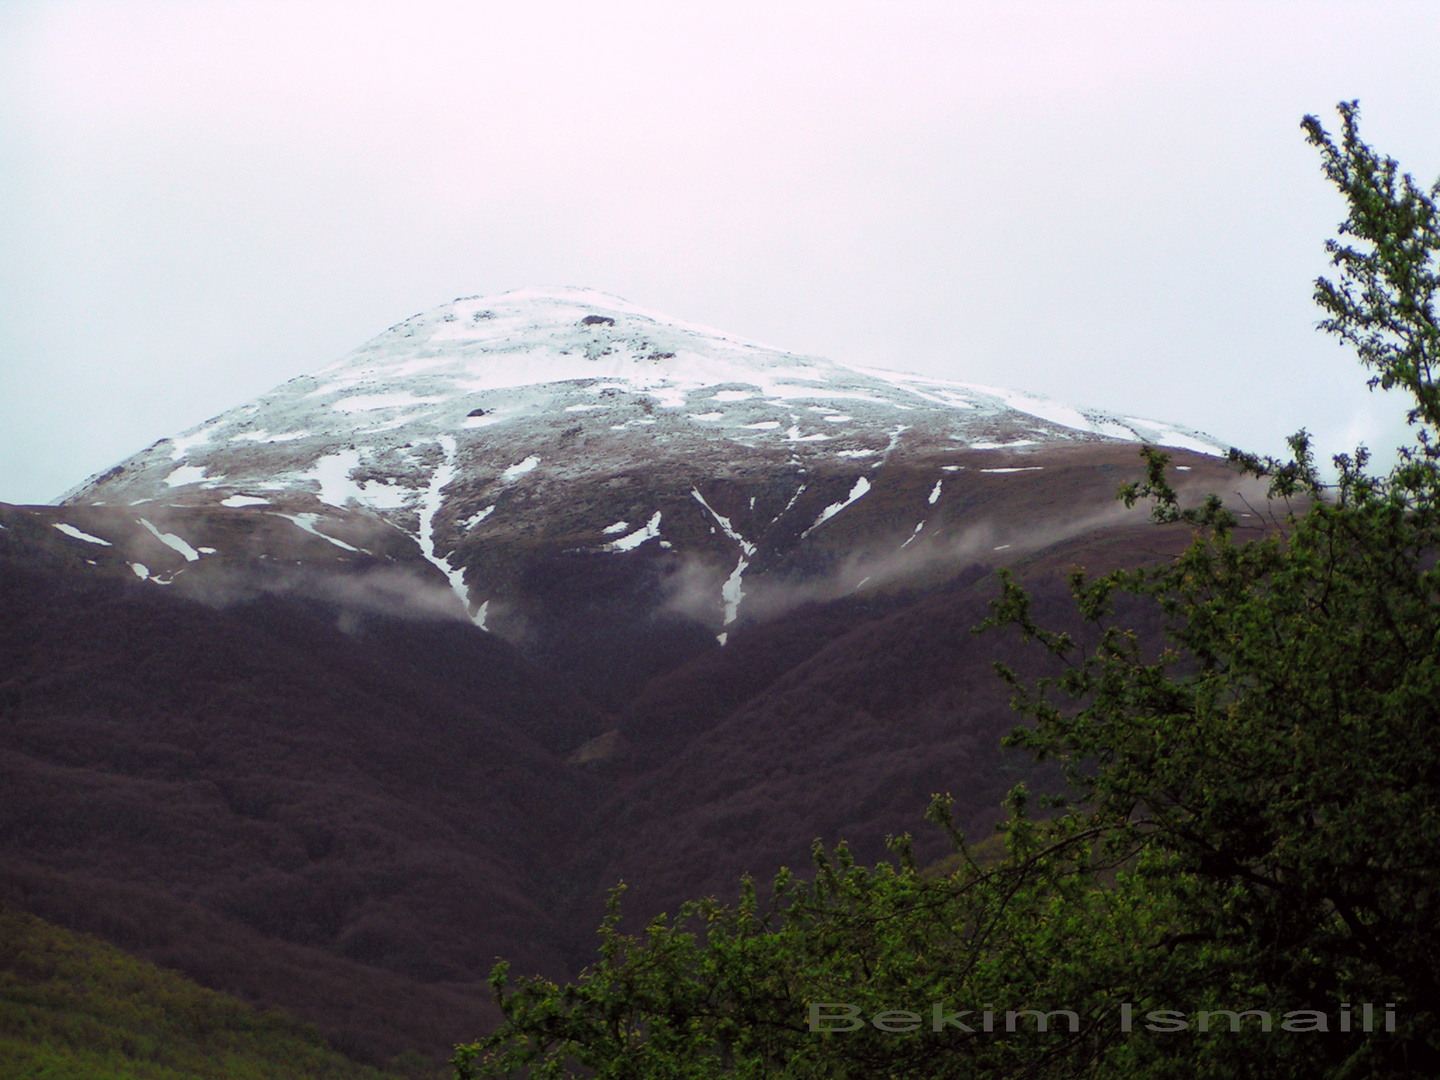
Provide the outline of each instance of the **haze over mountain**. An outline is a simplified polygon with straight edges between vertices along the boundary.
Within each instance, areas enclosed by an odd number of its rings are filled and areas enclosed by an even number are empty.
[[[837,365],[667,319],[586,289],[537,289],[456,301],[403,322],[335,363],[128,458],[47,507],[0,507],[4,616],[0,637],[0,764],[8,797],[0,814],[0,895],[255,1000],[285,1006],[371,1058],[472,1037],[487,1014],[481,980],[498,954],[525,970],[564,975],[587,962],[604,892],[622,878],[633,887],[626,908],[638,919],[700,894],[733,895],[741,874],[805,865],[811,840],[849,840],[861,859],[884,858],[886,834],[914,830],[930,792],[952,790],[962,826],[982,835],[1017,778],[1052,784],[1049,772],[1001,754],[997,739],[1014,722],[990,664],[998,655],[1031,672],[1039,662],[1010,639],[969,633],[984,618],[993,565],[1014,565],[1052,623],[1066,619],[1064,572],[1076,560],[1094,569],[1161,556],[1185,538],[1115,504],[1116,484],[1139,474],[1139,444],[1170,446],[1188,484],[1229,493],[1237,487],[1212,440],[1174,424],[1072,409],[1037,395]],[[944,855],[944,837],[921,835],[922,857]]]

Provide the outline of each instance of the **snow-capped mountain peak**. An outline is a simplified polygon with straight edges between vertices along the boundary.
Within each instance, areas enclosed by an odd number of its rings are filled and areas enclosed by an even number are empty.
[[[523,444],[526,424],[542,413],[594,426],[597,412],[625,427],[688,427],[703,441],[718,436],[741,445],[775,442],[855,456],[888,446],[891,431],[942,428],[949,442],[973,448],[1012,448],[1100,438],[1151,442],[1214,454],[1224,448],[1196,432],[1163,423],[1073,408],[1036,395],[873,368],[853,369],[664,317],[592,289],[535,287],[490,297],[462,298],[394,326],[338,361],[162,443],[66,494],[64,501],[89,500],[123,477],[127,490],[174,501],[257,487],[275,491],[294,486],[321,496],[353,498],[378,510],[395,509],[396,495],[340,482],[337,443],[355,453],[346,477],[418,442],[485,428],[491,444],[504,432]]]
[[[957,473],[1039,475],[1053,452],[1152,442],[1213,456],[1223,449],[1198,433],[1167,424],[1071,407],[1031,394],[892,371],[851,368],[664,317],[592,289],[541,288],[457,300],[397,324],[336,362],[149,448],[66,494],[65,502],[136,506],[153,503],[277,515],[359,557],[357,548],[318,527],[334,514],[367,514],[407,532],[479,620],[505,587],[492,564],[499,549],[616,554],[639,550],[678,550],[736,564],[716,601],[728,625],[743,597],[742,578],[836,534],[835,521],[855,519],[856,506],[885,506],[881,466],[908,467],[917,495],[916,522],[876,519],[915,540],[955,496]]]

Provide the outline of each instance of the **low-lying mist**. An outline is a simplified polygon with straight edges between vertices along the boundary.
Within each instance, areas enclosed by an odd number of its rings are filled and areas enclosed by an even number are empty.
[[[1001,564],[1091,532],[1123,526],[1141,526],[1151,519],[1151,507],[1143,502],[1129,509],[1113,498],[1050,517],[1034,517],[1021,521],[984,518],[971,523],[926,522],[924,528],[908,533],[893,530],[843,557],[822,575],[804,578],[759,573],[742,578],[738,618],[743,621],[769,621],[803,605],[831,601],[857,593],[953,575],[978,564]],[[669,579],[665,609],[720,628],[720,592],[735,568],[696,558],[686,558]],[[1266,499],[1266,481],[1236,477],[1225,502],[1240,518],[1241,530],[1277,524],[1285,510]],[[1200,502],[1212,488],[1200,481],[1181,481],[1176,486],[1183,506]]]
[[[279,567],[263,571],[220,568],[184,581],[184,595],[213,607],[223,607],[273,596],[315,601],[338,608],[340,628],[350,631],[357,625],[356,618],[362,615],[378,615],[410,621],[470,621],[458,596],[446,585],[426,579],[414,570],[395,567],[377,567],[355,572]]]

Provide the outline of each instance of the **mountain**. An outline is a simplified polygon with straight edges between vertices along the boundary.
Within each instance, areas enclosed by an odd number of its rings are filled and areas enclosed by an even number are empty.
[[[740,876],[807,864],[810,841],[847,839],[862,860],[885,858],[885,836],[916,829],[930,792],[951,790],[962,828],[983,836],[1015,781],[1053,787],[1055,774],[998,748],[1013,720],[993,660],[1037,674],[1042,661],[1007,635],[976,637],[999,564],[1011,566],[1032,589],[1043,621],[1068,620],[1066,573],[1167,557],[1186,538],[1114,503],[1116,485],[1140,474],[1139,444],[1165,444],[1195,490],[1238,490],[1214,443],[1178,426],[1078,409],[1010,391],[837,365],[666,319],[597,292],[550,289],[464,299],[403,322],[332,365],[149,448],[78,486],[57,507],[0,507],[0,899],[112,941],[202,982],[310,1020],[350,1054],[379,1063],[414,1048],[435,1057],[494,1018],[482,981],[496,955],[559,978],[587,963],[606,890],[623,878],[636,924],[697,894],[734,895]],[[921,831],[920,856],[942,858],[945,838]],[[1121,611],[1154,634],[1153,615]]]
[[[439,570],[474,623],[587,680],[597,699],[617,708],[655,669],[727,636],[747,615],[764,620],[804,599],[838,597],[983,551],[1024,550],[1090,526],[1089,516],[1112,513],[1108,487],[1093,500],[1048,498],[1016,517],[1008,509],[1063,474],[1149,441],[1210,456],[1223,451],[1213,440],[1174,425],[1071,408],[1036,396],[894,372],[852,369],[671,320],[594,291],[551,288],[464,299],[404,321],[337,362],[133,456],[67,493],[65,504],[247,510],[249,519],[279,518],[362,559],[394,541],[382,524],[413,538],[415,551]],[[207,534],[192,541],[200,566],[167,564],[166,582],[227,561],[231,546],[205,552]]]

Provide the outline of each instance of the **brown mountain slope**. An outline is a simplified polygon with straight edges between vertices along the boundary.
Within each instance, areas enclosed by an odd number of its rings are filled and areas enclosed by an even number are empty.
[[[953,792],[961,825],[976,836],[991,827],[1004,792],[1019,779],[1047,787],[1054,776],[997,748],[1014,719],[990,664],[1003,657],[1033,674],[1041,658],[1006,635],[972,636],[993,585],[989,567],[1008,559],[1036,593],[1040,618],[1055,624],[1069,618],[1064,573],[1076,561],[1094,570],[1167,556],[1186,537],[1112,515],[1103,500],[1122,474],[1115,447],[1059,456],[1045,469],[946,485],[948,502],[929,503],[933,468],[886,466],[885,498],[858,504],[810,549],[815,563],[752,579],[752,615],[735,623],[725,647],[689,632],[671,649],[631,657],[631,669],[607,680],[589,675],[651,640],[672,640],[664,590],[638,605],[625,580],[652,580],[667,553],[652,545],[621,554],[537,556],[531,572],[543,606],[587,630],[507,643],[456,617],[435,570],[358,513],[321,522],[356,551],[247,511],[153,507],[146,521],[224,550],[225,559],[185,559],[117,507],[0,508],[0,885],[5,896],[60,923],[93,931],[214,986],[287,1008],[351,1051],[382,1061],[410,1045],[437,1055],[487,1022],[483,976],[498,955],[522,972],[573,973],[592,956],[600,900],[617,879],[632,884],[626,910],[639,919],[700,894],[732,895],[742,872],[766,881],[781,864],[804,868],[811,840],[848,840],[862,859],[884,858],[886,834],[915,831],[923,858],[943,855],[944,842],[919,821],[931,791]],[[928,512],[924,547],[894,523],[912,502]],[[1216,487],[1231,482],[1218,463],[1197,458],[1191,468]],[[129,566],[138,557],[173,586],[141,580]],[[111,541],[108,547],[55,530],[58,521]],[[593,651],[628,604],[610,653]]]
[[[976,567],[938,588],[846,606],[834,603],[794,612],[785,620],[736,635],[733,671],[704,660],[670,673],[633,704],[623,721],[624,743],[611,764],[621,787],[597,817],[587,841],[603,854],[600,881],[626,880],[637,917],[675,908],[696,895],[735,896],[741,874],[754,874],[763,886],[780,864],[805,871],[811,840],[847,841],[862,862],[887,858],[886,835],[911,832],[923,861],[948,853],[948,840],[921,819],[932,792],[952,794],[957,823],[974,839],[990,833],[1008,788],[1023,780],[1034,790],[1056,790],[1056,773],[1000,747],[1001,737],[1017,724],[1007,689],[992,671],[997,659],[1030,676],[1048,671],[1039,648],[1024,646],[1013,632],[972,633],[986,616],[995,581],[986,568]],[[1065,576],[1076,563],[1099,573],[1142,552],[1152,559],[1185,543],[1185,530],[1146,527],[1089,536],[1045,551],[1015,567],[1034,594],[1036,617],[1050,626],[1075,625]],[[1118,617],[1158,641],[1159,622],[1152,611],[1122,603]],[[786,670],[746,697],[745,677],[765,669],[756,653]],[[775,644],[778,636],[796,647],[798,659]]]
[[[383,1058],[418,1042],[438,1051],[485,1012],[477,985],[456,996],[443,984],[474,983],[500,954],[515,955],[525,967],[559,973],[569,967],[567,928],[557,925],[538,882],[594,781],[567,768],[524,730],[526,717],[593,713],[592,707],[545,684],[506,646],[459,622],[396,628],[375,617],[347,634],[318,602],[269,596],[217,610],[148,586],[24,568],[12,561],[0,568],[0,783],[0,853],[8,896],[67,924],[98,931],[221,988],[240,988],[344,1034],[356,1013],[370,1016],[351,1037]]]

